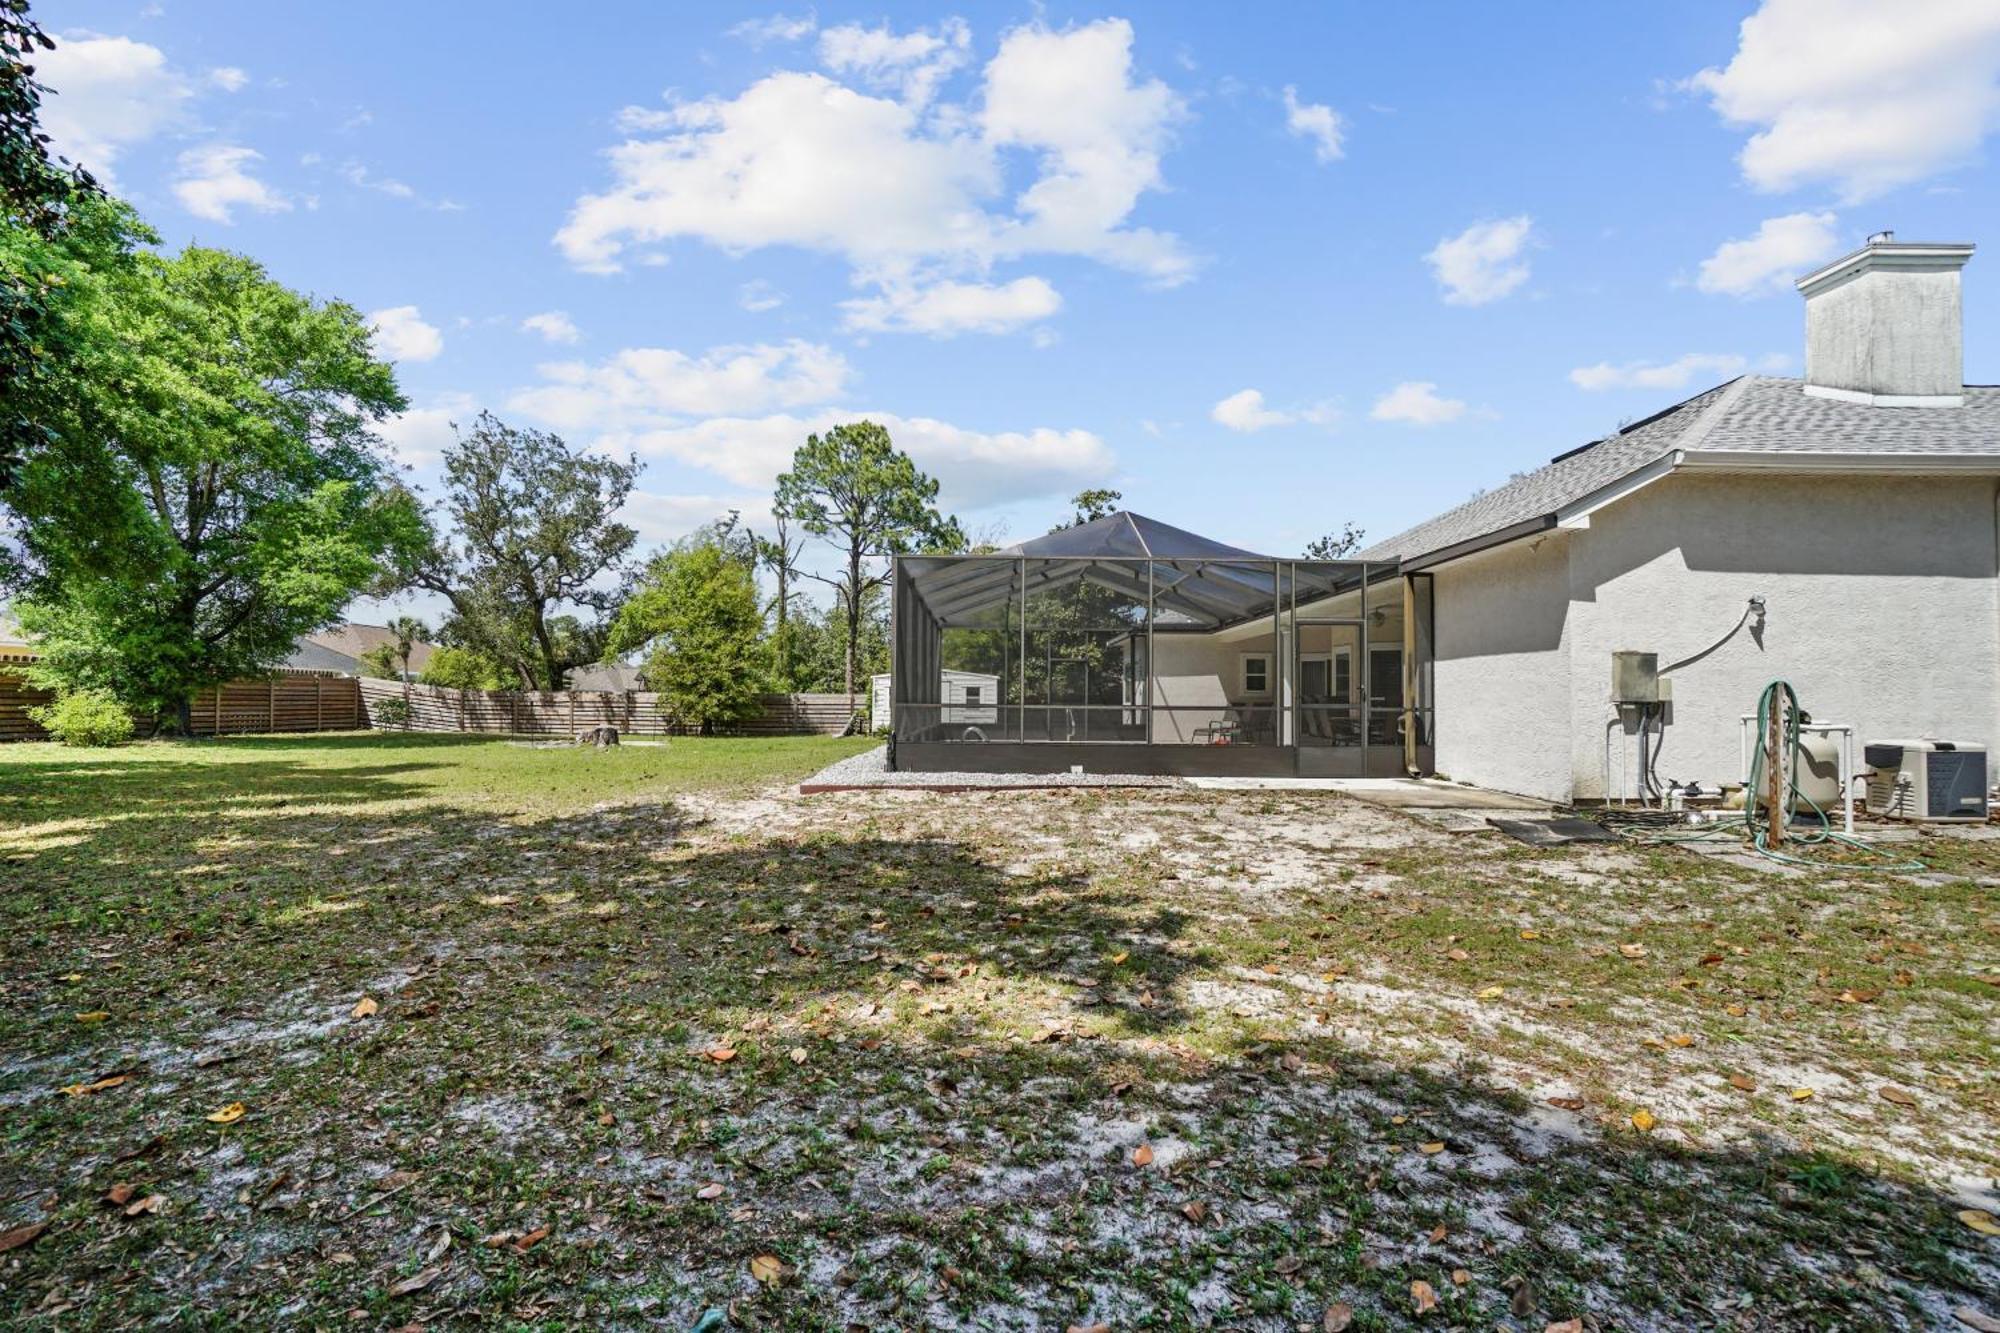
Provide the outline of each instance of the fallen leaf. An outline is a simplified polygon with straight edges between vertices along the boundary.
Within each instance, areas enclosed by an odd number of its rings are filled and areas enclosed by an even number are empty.
[[[152,1194],[126,1205],[124,1212],[127,1217],[158,1213],[165,1203],[165,1197],[159,1194]]]
[[[1132,1164],[1136,1167],[1144,1167],[1150,1165],[1154,1159],[1154,1153],[1149,1144],[1142,1143],[1133,1150],[1131,1157]]]
[[[1337,1302],[1329,1307],[1324,1313],[1321,1323],[1322,1333],[1345,1333],[1352,1323],[1354,1316],[1354,1311],[1351,1306],[1343,1302]]]
[[[1728,1015],[1739,1018],[1747,1016],[1748,1012],[1747,1006],[1741,1004],[1733,1003],[1725,1006],[1725,1011]]]
[[[1627,959],[1637,959],[1645,957],[1647,952],[1646,947],[1639,943],[1626,943],[1618,946],[1619,953]]]
[[[1433,1141],[1420,1144],[1420,1151],[1426,1155],[1436,1155],[1445,1151],[1447,1145],[1441,1141]]]
[[[1471,954],[1463,948],[1453,948],[1446,951],[1447,958],[1456,962],[1465,962],[1471,960]]]
[[[1205,1221],[1207,1214],[1207,1208],[1205,1204],[1199,1201],[1190,1201],[1182,1207],[1181,1212],[1190,1222],[1198,1225]]]
[[[1287,1254],[1276,1261],[1273,1266],[1274,1271],[1280,1275],[1289,1276],[1297,1273],[1303,1267],[1303,1260],[1295,1254]]]
[[[1095,1323],[1086,1325],[1080,1324],[1067,1326],[1066,1333],[1111,1333],[1110,1326],[1102,1323]]]
[[[113,1185],[103,1197],[103,1202],[113,1206],[122,1207],[129,1203],[135,1191],[135,1187],[128,1183],[121,1182]]]
[[[1523,929],[1518,932],[1518,937],[1523,940],[1533,940],[1539,938],[1539,932],[1533,929]]]
[[[242,1102],[234,1102],[204,1117],[209,1121],[221,1124],[229,1124],[241,1119],[246,1113],[247,1107]]]
[[[1732,1087],[1744,1092],[1757,1092],[1758,1085],[1755,1080],[1745,1075],[1739,1073],[1730,1075],[1728,1080]]]
[[[370,996],[363,996],[355,1005],[351,1011],[351,1016],[358,1019],[372,1016],[379,1011],[379,1003]]]
[[[1437,1244],[1446,1239],[1449,1233],[1446,1225],[1438,1224],[1429,1234],[1428,1239],[1430,1243]]]
[[[1808,1087],[1797,1087],[1792,1091],[1791,1096],[1794,1101],[1803,1101],[1812,1098],[1815,1094],[1813,1089]]]
[[[1918,1105],[1918,1100],[1913,1094],[1902,1088],[1889,1085],[1885,1085],[1878,1090],[1882,1099],[1901,1106],[1912,1107]]]
[[[64,975],[59,979],[66,983],[76,983],[81,982],[86,979],[83,973],[74,973]]]
[[[389,1294],[393,1297],[407,1296],[423,1290],[437,1281],[442,1275],[442,1267],[429,1267],[392,1285],[389,1289]]]
[[[1586,1102],[1583,1098],[1562,1096],[1554,1096],[1546,1099],[1548,1104],[1557,1108],[1572,1111],[1580,1111],[1586,1106]]]
[[[1974,1209],[1966,1209],[1958,1212],[1956,1216],[1963,1224],[1978,1233],[1989,1236],[2000,1236],[2000,1224],[1991,1213]]]
[[[2000,1333],[2000,1319],[1995,1319],[1968,1307],[1962,1307],[1954,1311],[1954,1318],[1960,1323],[1980,1333]]]
[[[704,1053],[709,1060],[718,1063],[725,1063],[736,1058],[737,1052],[734,1048],[724,1045],[719,1045],[709,1049]]]
[[[808,1051],[802,1047],[793,1047],[788,1053],[788,1058],[796,1065],[802,1065],[808,1060]]]
[[[1410,1290],[1417,1314],[1421,1315],[1435,1308],[1437,1303],[1435,1292],[1431,1285],[1426,1281],[1419,1279],[1410,1283]]]
[[[753,1257],[749,1264],[749,1271],[754,1280],[768,1286],[774,1286],[782,1282],[785,1272],[785,1267],[778,1257],[772,1254],[764,1253]]]
[[[28,1244],[33,1241],[46,1230],[48,1223],[40,1222],[18,1227],[0,1234],[0,1253],[4,1253]]]
[[[60,1089],[63,1094],[74,1097],[93,1094],[100,1091],[121,1085],[130,1080],[130,1075],[120,1074],[108,1076],[87,1084],[75,1084],[66,1086]]]
[[[1492,985],[1479,991],[1476,998],[1482,1001],[1490,1001],[1500,998],[1505,992],[1505,987],[1498,985]]]
[[[1115,966],[1122,965],[1128,960],[1129,956],[1128,952],[1121,951],[1111,956],[1109,962]]]
[[[88,1024],[100,1023],[108,1019],[110,1015],[108,1011],[95,1011],[79,1012],[74,1015],[76,1021]]]
[[[1630,1118],[1633,1127],[1643,1133],[1652,1131],[1658,1123],[1656,1117],[1647,1110],[1642,1109],[1632,1114]]]
[[[1551,1322],[1545,1326],[1544,1333],[1584,1333],[1584,1326],[1580,1318],[1572,1318],[1566,1320]]]
[[[1665,1039],[1668,1044],[1680,1048],[1691,1047],[1695,1042],[1695,1038],[1690,1034],[1680,1033],[1678,1034],[1671,1034]]]
[[[546,1238],[551,1233],[550,1225],[544,1224],[520,1236],[513,1244],[513,1248],[519,1253],[525,1253]]]

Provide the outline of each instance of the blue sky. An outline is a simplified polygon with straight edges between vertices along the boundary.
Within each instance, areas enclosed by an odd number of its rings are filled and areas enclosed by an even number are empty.
[[[481,408],[648,461],[630,517],[657,543],[730,506],[756,516],[775,473],[808,429],[865,412],[886,419],[974,532],[1023,536],[1045,529],[1079,487],[1113,485],[1133,508],[1228,541],[1282,555],[1351,519],[1381,537],[1742,369],[1797,373],[1803,316],[1788,279],[1889,226],[1902,238],[2000,242],[1987,136],[2000,118],[2000,7],[1987,0],[1768,0],[1763,4],[921,6],[429,5],[76,2],[36,7],[63,45],[42,67],[60,144],[108,176],[175,245],[192,239],[254,254],[283,281],[374,314],[414,409],[387,432],[423,482],[449,429]],[[1977,256],[1966,273],[1967,379],[2000,381],[2000,258]]]

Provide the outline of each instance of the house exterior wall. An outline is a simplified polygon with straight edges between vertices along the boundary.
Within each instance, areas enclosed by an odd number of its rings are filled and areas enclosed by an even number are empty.
[[[1207,634],[1155,633],[1151,676],[1156,703],[1173,709],[1154,713],[1154,741],[1168,743],[1195,743],[1197,731],[1227,718],[1231,700],[1240,696],[1238,677],[1242,646]]]
[[[1611,653],[1619,648],[1657,652],[1663,669],[1713,647],[1705,656],[1667,672],[1674,692],[1656,773],[1665,780],[1738,781],[1741,777],[1741,718],[1770,679],[1788,679],[1816,720],[1854,724],[1857,741],[1924,734],[1991,745],[2000,739],[2000,551],[1996,551],[1996,493],[1993,478],[1717,475],[1673,475],[1597,513],[1569,544],[1573,699],[1571,764],[1577,796],[1603,797]],[[1636,742],[1628,737],[1622,765],[1613,738],[1612,795],[1631,793],[1636,779]],[[1746,625],[1718,645],[1756,595],[1767,600],[1761,635]]]
[[[1612,652],[1655,651],[1673,692],[1655,769],[1662,781],[1740,782],[1741,721],[1770,679],[1787,678],[1815,719],[1854,724],[1857,741],[1926,734],[1992,746],[2000,742],[2000,500],[1993,478],[1673,474],[1591,515],[1588,527],[1521,541],[1435,569],[1437,770],[1455,779],[1556,800],[1629,796],[1637,790],[1638,739],[1609,701]],[[1766,599],[1764,625],[1739,624],[1752,595]]]
[[[1568,797],[1571,781],[1571,690],[1566,626],[1569,607],[1568,545],[1579,534],[1557,531],[1457,561],[1435,570],[1435,632],[1434,685],[1436,768],[1441,775],[1499,790],[1554,799]]]

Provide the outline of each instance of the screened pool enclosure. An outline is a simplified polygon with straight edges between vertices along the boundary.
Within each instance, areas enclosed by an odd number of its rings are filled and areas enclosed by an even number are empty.
[[[1426,574],[1405,575],[1394,562],[1292,560],[1259,555],[1123,511],[986,555],[897,557],[894,574],[890,724],[894,765],[914,771],[1107,772],[1388,777],[1431,770],[1431,587]],[[946,672],[959,682],[974,673],[992,680],[993,699],[946,698]]]

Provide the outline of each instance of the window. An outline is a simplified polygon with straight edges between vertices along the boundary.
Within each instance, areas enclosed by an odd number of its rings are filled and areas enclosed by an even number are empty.
[[[1335,648],[1333,655],[1333,699],[1342,703],[1352,702],[1352,682],[1351,657],[1349,648],[1344,646]]]
[[[971,706],[978,706],[982,701],[982,686],[965,686],[964,691],[964,703]]]
[[[1270,688],[1269,671],[1269,656],[1261,654],[1246,654],[1241,657],[1242,687],[1246,694],[1259,694],[1268,693]]]

